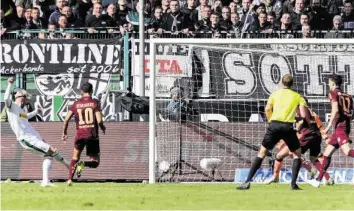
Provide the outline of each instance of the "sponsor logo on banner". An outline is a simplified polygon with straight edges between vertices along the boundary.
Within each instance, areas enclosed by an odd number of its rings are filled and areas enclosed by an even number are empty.
[[[34,40],[27,40],[24,42],[20,40],[4,40],[0,45],[0,52],[1,74],[32,73],[56,73],[61,72],[82,74],[99,73],[120,73],[121,53],[121,45],[113,40],[85,40],[79,39],[67,40],[63,43],[56,40]]]
[[[330,176],[334,179],[335,184],[354,184],[354,168],[329,168],[328,172]],[[264,183],[266,179],[271,178],[273,174],[269,168],[260,168],[257,172],[253,179],[253,183]],[[247,177],[250,170],[249,168],[237,168],[235,171],[235,176],[234,183],[241,183],[245,181]],[[285,184],[289,184],[291,181],[291,169],[283,168],[282,167],[279,178],[279,183]],[[310,173],[306,170],[302,168],[299,173],[298,180],[299,183],[303,183],[310,179]]]
[[[156,47],[156,77],[157,85],[156,89],[158,97],[169,97],[170,93],[169,92],[170,88],[175,85],[174,84],[177,79],[191,77],[191,61],[188,56],[188,50],[187,46],[175,45],[161,45]],[[134,78],[134,89],[135,91],[139,90],[139,68],[140,64],[139,55],[139,42],[135,42],[134,56],[133,61],[133,71],[132,71]],[[147,41],[145,56],[145,96],[149,95],[150,85],[149,79],[150,73],[150,65],[149,46]]]

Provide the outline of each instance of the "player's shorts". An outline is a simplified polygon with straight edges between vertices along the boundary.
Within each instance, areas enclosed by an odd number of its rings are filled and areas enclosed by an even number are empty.
[[[29,136],[20,140],[19,141],[22,147],[31,151],[36,154],[45,155],[47,155],[50,148],[50,145],[43,140],[38,138],[38,137],[33,136]]]
[[[340,128],[336,128],[333,134],[332,135],[330,140],[328,144],[332,145],[333,146],[337,149],[343,145],[347,143],[350,143],[349,132],[351,131],[347,131],[345,130]]]
[[[86,145],[86,155],[89,156],[99,156],[100,154],[100,148],[99,139],[97,138],[94,138],[90,139],[76,139],[75,142],[75,149],[80,150],[78,151],[82,152]]]
[[[277,143],[282,139],[283,139],[285,143],[288,147],[291,152],[293,152],[301,147],[292,123],[281,122],[277,121],[272,121],[267,129],[267,130],[262,143],[262,146],[269,150],[272,150]]]
[[[300,140],[301,148],[301,153],[304,154],[309,150],[310,150],[310,156],[316,157],[320,155],[321,151],[321,147],[322,137],[320,136],[314,135],[316,136],[311,136],[303,138],[306,140],[301,141]],[[301,143],[305,143],[303,146]]]

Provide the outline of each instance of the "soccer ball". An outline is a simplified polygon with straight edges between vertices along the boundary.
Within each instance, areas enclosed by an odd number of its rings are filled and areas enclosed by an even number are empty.
[[[166,161],[161,161],[159,164],[159,171],[165,173],[169,170],[170,166],[170,163]]]

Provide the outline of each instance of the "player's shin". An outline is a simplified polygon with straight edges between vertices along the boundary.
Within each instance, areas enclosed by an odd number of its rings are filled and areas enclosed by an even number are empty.
[[[298,157],[293,160],[292,171],[292,177],[291,184],[292,186],[296,186],[296,181],[298,177],[299,172],[301,167],[301,158]]]
[[[73,160],[73,158],[70,162],[69,169],[69,175],[68,180],[72,180],[73,179],[73,175],[74,175],[76,169],[76,165],[78,161],[79,160]]]
[[[331,161],[331,157],[324,156],[323,158],[323,162],[321,166],[320,172],[317,178],[317,181],[321,181],[328,168],[330,165]]]
[[[49,181],[49,172],[51,168],[52,158],[50,157],[45,157],[45,158],[42,165],[43,176],[42,179],[42,184],[47,184]]]
[[[65,159],[63,157],[60,153],[61,152],[57,151],[55,152],[54,152],[52,156],[53,156],[53,158],[59,162],[60,162],[66,166],[68,169],[70,166],[69,162]]]
[[[350,149],[348,153],[348,157],[349,156],[353,158],[354,158],[354,149]]]
[[[274,165],[274,178],[279,178],[279,175],[283,164],[283,160],[281,159],[276,159]]]
[[[249,174],[247,178],[246,182],[250,182],[256,173],[257,171],[260,167],[262,163],[263,159],[263,158],[258,157],[257,156],[252,164]]]

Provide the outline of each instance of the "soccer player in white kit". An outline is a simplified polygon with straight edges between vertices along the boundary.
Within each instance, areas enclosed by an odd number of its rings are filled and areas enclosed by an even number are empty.
[[[10,92],[11,86],[14,81],[13,77],[8,78],[8,85],[4,95],[6,110],[8,117],[8,121],[17,139],[23,148],[27,149],[37,154],[43,155],[44,159],[42,167],[43,169],[43,176],[41,186],[46,187],[54,186],[49,180],[49,172],[51,168],[52,157],[53,158],[65,165],[68,169],[69,165],[69,161],[65,160],[56,148],[54,148],[44,141],[38,133],[30,124],[27,120],[37,115],[38,109],[37,107],[34,112],[26,113],[23,108],[23,107],[30,96],[27,91],[19,88],[15,89],[12,97]],[[14,102],[12,98],[14,96]]]

